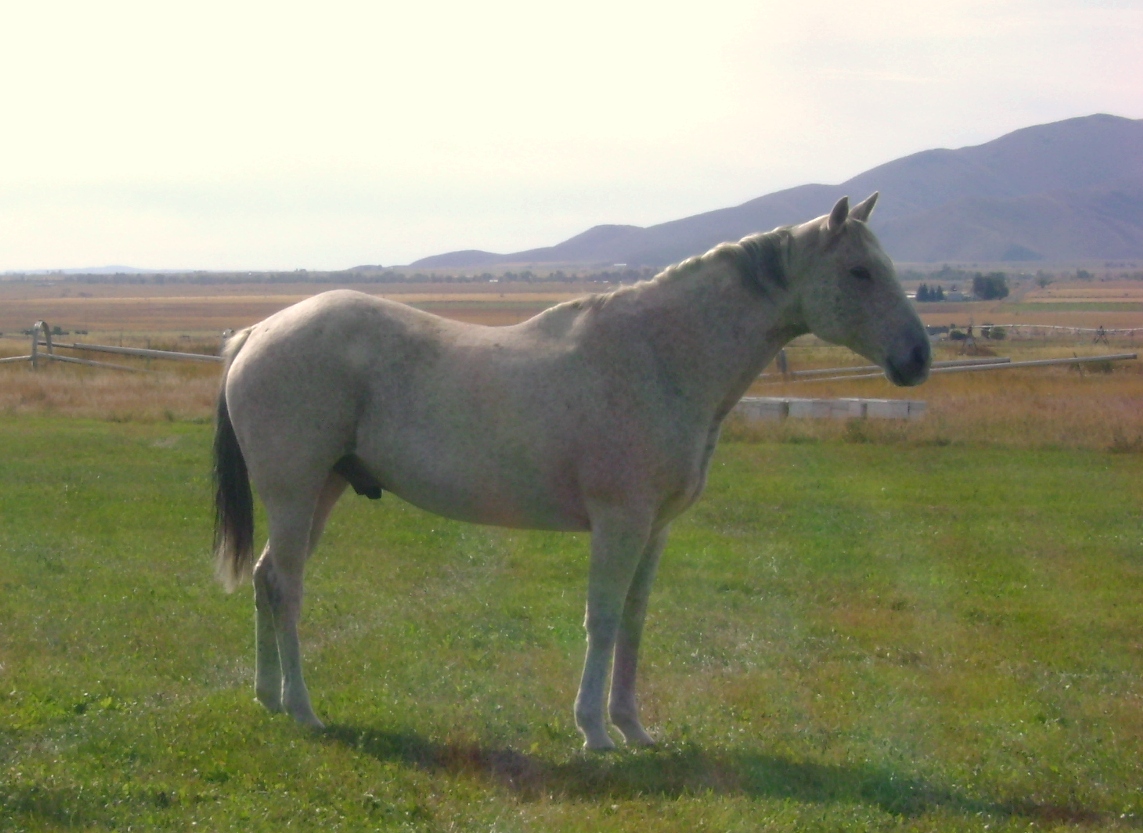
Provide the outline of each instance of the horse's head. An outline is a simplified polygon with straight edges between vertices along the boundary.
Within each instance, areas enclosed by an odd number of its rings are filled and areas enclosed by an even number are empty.
[[[879,194],[875,193],[851,209],[845,196],[838,202],[828,216],[791,228],[791,270],[797,277],[793,286],[804,325],[814,334],[827,341],[848,347],[883,368],[887,377],[896,385],[909,386],[922,383],[928,376],[932,350],[927,332],[897,280],[894,266],[866,223]]]

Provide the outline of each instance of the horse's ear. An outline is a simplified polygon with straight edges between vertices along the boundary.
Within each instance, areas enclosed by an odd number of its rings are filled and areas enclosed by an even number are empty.
[[[847,196],[843,196],[835,205],[830,214],[827,223],[827,227],[829,231],[834,232],[839,231],[843,226],[849,215],[849,204]]]
[[[866,223],[871,214],[879,196],[879,192],[875,192],[850,210],[850,217]]]

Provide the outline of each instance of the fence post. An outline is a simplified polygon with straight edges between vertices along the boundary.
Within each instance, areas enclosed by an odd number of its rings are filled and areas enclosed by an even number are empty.
[[[33,369],[39,368],[39,334],[41,330],[43,331],[46,349],[47,359],[49,361],[53,358],[54,354],[50,328],[45,321],[40,320],[33,324],[31,332],[31,361]]]

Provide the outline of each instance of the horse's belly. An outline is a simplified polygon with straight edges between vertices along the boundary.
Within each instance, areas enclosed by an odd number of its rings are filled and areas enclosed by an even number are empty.
[[[475,523],[523,529],[535,529],[559,531],[582,531],[590,528],[586,514],[578,501],[557,499],[555,495],[538,490],[528,494],[514,493],[488,485],[461,482],[437,483],[422,480],[415,482],[397,482],[388,488],[392,493],[425,510],[452,519]]]
[[[470,522],[518,528],[558,530],[584,530],[588,528],[587,514],[570,465],[526,454],[495,455],[494,445],[457,447],[452,443],[421,442],[413,444],[400,443],[385,451],[370,449],[367,459],[369,467],[386,490],[423,509],[446,517]]]

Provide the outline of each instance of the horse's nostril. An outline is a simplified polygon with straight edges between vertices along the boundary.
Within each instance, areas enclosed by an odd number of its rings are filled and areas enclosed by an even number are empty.
[[[931,357],[931,347],[926,341],[917,342],[905,353],[897,354],[901,357],[895,362],[891,360],[886,367],[890,378],[895,384],[909,386],[921,383],[928,375],[928,369]]]

